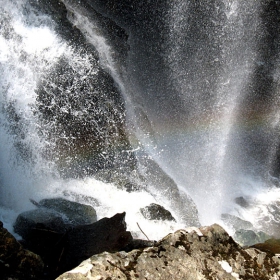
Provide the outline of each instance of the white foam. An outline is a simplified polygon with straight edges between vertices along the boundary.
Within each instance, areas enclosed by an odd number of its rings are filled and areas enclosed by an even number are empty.
[[[23,48],[27,53],[32,54],[40,53],[44,50],[51,47],[55,44],[57,43],[56,37],[52,31],[47,27],[46,26],[40,27],[30,27],[24,26],[21,22],[17,22],[14,24],[14,28],[15,32],[22,36],[23,40]]]
[[[145,219],[140,212],[140,208],[147,206],[151,203],[158,203],[153,196],[145,191],[141,191],[128,193],[127,191],[119,189],[113,185],[104,183],[93,178],[88,178],[83,180],[57,180],[50,182],[47,190],[43,190],[38,194],[38,198],[55,197],[65,197],[68,199],[93,206],[96,210],[98,219],[106,217],[110,217],[118,213],[126,212],[125,222],[126,221],[128,230],[132,232],[135,237],[147,239],[141,231],[141,228],[150,240],[158,240],[173,231],[185,227],[185,225],[179,223],[166,221],[154,221]],[[92,201],[90,197],[95,199],[99,202],[98,206],[93,199]],[[164,206],[164,197],[162,197],[162,201],[160,204]]]

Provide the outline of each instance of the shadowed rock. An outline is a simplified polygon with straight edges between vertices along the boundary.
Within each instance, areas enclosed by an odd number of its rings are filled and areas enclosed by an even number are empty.
[[[125,213],[117,214],[111,218],[104,218],[98,221],[95,210],[90,206],[71,201],[61,198],[55,198],[53,199],[44,199],[39,202],[31,201],[39,209],[23,212],[18,216],[14,225],[15,232],[21,235],[27,248],[41,256],[46,264],[50,267],[50,275],[56,275],[60,272],[70,269],[79,264],[80,262],[93,255],[104,251],[113,252],[117,251],[125,247],[133,240],[130,232],[126,232]]]
[[[0,221],[0,277],[2,280],[11,279],[25,280],[26,279],[38,279],[43,276],[43,272],[44,264],[39,256],[27,250],[23,249],[22,245],[3,227],[3,223]]]

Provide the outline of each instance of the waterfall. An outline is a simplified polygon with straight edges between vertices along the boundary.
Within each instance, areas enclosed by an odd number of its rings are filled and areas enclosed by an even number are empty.
[[[128,213],[129,226],[136,236],[141,234],[136,226],[137,221],[148,228],[151,236],[157,237],[160,229],[164,231],[195,224],[197,207],[200,224],[221,222],[221,214],[228,213],[249,221],[256,227],[263,228],[262,218],[269,217],[274,228],[279,224],[272,212],[280,195],[279,187],[279,71],[280,27],[278,20],[280,9],[278,1],[232,0],[198,1],[180,0],[168,1],[72,1],[1,0],[0,61],[1,80],[0,135],[2,144],[0,148],[0,219],[12,230],[13,219],[21,211],[34,207],[28,200],[62,196],[95,206],[99,218],[123,211]],[[150,203],[158,203],[169,209],[176,218],[177,223],[146,221],[138,210]],[[241,197],[251,206],[247,209],[235,202]]]
[[[144,3],[140,2],[106,3],[99,1],[88,1],[96,10],[117,22],[129,35],[130,50],[125,63],[127,71],[125,79],[126,89],[130,96],[134,107],[134,131],[147,151],[176,183],[183,190],[192,197],[198,208],[200,220],[203,224],[216,221],[223,212],[237,215],[255,222],[262,219],[269,211],[263,209],[263,205],[270,202],[263,198],[271,193],[278,197],[277,165],[279,141],[278,125],[279,109],[278,103],[279,75],[279,25],[275,23],[279,14],[279,4],[275,1],[249,1],[243,2],[231,0],[203,1],[191,1],[179,0]],[[254,208],[252,216],[244,211],[235,202],[238,197],[246,198],[258,207]]]

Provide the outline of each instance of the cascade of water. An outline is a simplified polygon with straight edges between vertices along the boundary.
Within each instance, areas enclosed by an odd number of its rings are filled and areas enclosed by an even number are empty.
[[[260,31],[258,26],[259,18],[259,4],[255,1],[248,1],[243,4],[237,1],[216,1],[212,3],[192,3],[184,1],[179,1],[172,3],[169,13],[169,31],[167,40],[168,44],[166,58],[170,73],[170,80],[174,86],[174,94],[179,95],[186,113],[178,129],[173,130],[176,137],[162,130],[161,134],[164,140],[160,148],[166,147],[167,154],[162,152],[159,160],[168,161],[167,168],[180,185],[187,189],[198,206],[203,224],[211,217],[215,220],[228,204],[233,195],[237,195],[239,190],[234,190],[234,180],[237,175],[234,171],[234,157],[228,146],[231,139],[235,124],[235,116],[238,112],[240,99],[249,80],[256,56],[256,46],[258,42],[256,35]],[[172,156],[175,147],[179,147],[179,152]],[[246,26],[250,20],[250,29]],[[175,170],[171,166],[176,166]]]
[[[172,179],[196,202],[202,224],[215,223],[223,212],[237,212],[252,221],[251,214],[256,215],[256,209],[243,213],[234,202],[235,197],[242,196],[249,200],[255,195],[264,204],[268,202],[253,193],[267,188],[267,174],[279,177],[279,44],[280,25],[275,23],[280,12],[278,2],[223,0],[192,1],[180,0],[155,2],[129,1],[116,2],[63,0],[68,14],[68,18],[77,34],[64,34],[62,19],[58,16],[61,26],[57,27],[53,19],[36,8],[44,4],[34,1],[1,1],[0,56],[1,85],[0,132],[1,142],[0,207],[13,205],[13,209],[24,209],[22,202],[48,192],[55,196],[67,195],[74,199],[81,199],[84,191],[99,199],[104,205],[96,205],[100,217],[116,211],[129,210],[139,219],[139,208],[160,197],[164,205],[165,199],[159,193],[153,196],[143,190],[141,194],[142,200],[132,205],[112,206],[113,197],[130,196],[127,200],[137,200],[137,195],[129,194],[91,178],[103,167],[111,177],[113,172],[124,173],[124,162],[130,162],[126,154],[134,152],[124,139],[125,116],[138,153],[147,152]],[[101,16],[87,5],[91,5],[108,18],[100,20]],[[116,86],[125,99],[126,113],[122,111],[124,107]],[[112,39],[112,31],[117,30],[119,38]],[[169,200],[174,200],[171,190]],[[48,182],[47,191],[42,187]]]
[[[265,194],[268,190],[267,174],[277,162],[278,138],[277,120],[279,115],[277,106],[279,82],[277,71],[279,56],[279,24],[275,24],[279,10],[278,2],[220,0],[214,1],[163,1],[144,4],[140,2],[105,3],[87,0],[99,11],[117,22],[128,32],[130,49],[126,63],[127,72],[126,85],[134,105],[136,135],[144,145],[146,149],[159,164],[195,201],[198,207],[202,223],[207,223],[217,220],[222,212],[233,211],[239,207],[234,202],[234,198],[240,196],[253,196],[261,190]]]
[[[216,221],[221,213],[235,207],[232,203],[234,197],[250,191],[247,184],[239,178],[263,174],[267,171],[267,161],[272,162],[277,149],[269,149],[278,141],[277,131],[270,129],[267,114],[271,109],[271,100],[262,108],[261,103],[263,92],[271,88],[262,86],[262,90],[257,89],[261,83],[257,81],[258,77],[266,85],[269,73],[259,69],[262,63],[271,64],[272,56],[266,55],[266,50],[261,41],[267,38],[266,32],[271,33],[267,22],[271,22],[269,7],[261,2],[249,1],[242,3],[235,1],[198,1],[194,3],[189,1],[166,1],[161,4],[136,5],[135,17],[128,29],[130,49],[126,62],[120,62],[126,69],[124,76],[120,76],[120,68],[112,67],[112,60],[107,66],[124,93],[132,100],[126,105],[132,112],[129,116],[134,115],[133,128],[136,135],[146,149],[175,180],[184,189],[190,194],[197,204],[203,224]],[[250,127],[251,118],[250,114],[259,108],[262,121],[256,130]],[[268,54],[272,45],[277,45],[277,37],[268,44]],[[276,99],[276,90],[272,88],[270,95],[272,100]],[[272,116],[277,116],[277,108]],[[278,83],[276,76],[273,84]]]
[[[130,230],[139,234],[135,221],[139,221],[143,227],[149,228],[149,236],[157,238],[163,235],[162,231],[169,231],[175,224],[149,222],[140,214],[139,209],[155,201],[155,198],[144,190],[131,194],[112,185],[99,182],[91,176],[96,170],[109,168],[109,175],[113,176],[117,169],[114,165],[117,160],[122,161],[119,170],[120,176],[124,173],[127,151],[123,151],[126,147],[120,131],[123,124],[121,108],[122,102],[108,75],[103,71],[98,62],[110,72],[121,88],[121,83],[112,58],[112,52],[101,34],[97,35],[100,29],[90,30],[89,38],[98,45],[99,59],[96,51],[83,42],[82,36],[76,34],[69,36],[60,31],[49,15],[43,14],[44,8],[38,10],[37,2],[22,1],[18,2],[12,1],[2,3],[1,8],[0,52],[1,90],[1,157],[0,218],[8,229],[12,231],[12,223],[19,212],[33,207],[29,200],[31,198],[38,200],[45,197],[54,197],[61,196],[94,206],[99,218],[112,215],[118,212],[126,211]],[[70,43],[73,35],[82,40],[76,40],[77,45]],[[117,153],[109,154],[115,148],[123,156],[119,160]],[[79,13],[78,17],[73,20],[79,28]],[[119,141],[120,147],[113,147]],[[155,226],[162,230],[154,230]],[[88,21],[91,27],[92,21]]]
[[[47,25],[49,23],[47,19],[43,17],[39,18],[31,14],[29,20],[33,20],[33,26],[29,26],[27,20],[22,12],[26,1],[10,2],[1,1],[1,28],[0,34],[1,90],[1,137],[2,141],[1,152],[1,185],[6,187],[1,187],[1,205],[9,206],[12,204],[16,210],[22,204],[22,200],[26,200],[34,190],[34,186],[37,176],[42,172],[48,173],[52,168],[52,163],[48,162],[42,161],[40,151],[45,144],[43,138],[39,135],[36,118],[34,114],[33,109],[36,99],[35,89],[37,80],[43,72],[48,71],[63,51],[65,47],[60,43]],[[33,174],[35,169],[40,170],[37,175]]]

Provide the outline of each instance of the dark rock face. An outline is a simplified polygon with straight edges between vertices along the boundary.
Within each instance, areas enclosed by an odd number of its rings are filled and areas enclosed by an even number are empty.
[[[67,234],[67,244],[66,251],[63,258],[63,262],[65,263],[65,269],[69,269],[74,267],[84,260],[95,254],[106,251],[109,252],[115,252],[121,250],[126,246],[132,241],[132,237],[130,232],[126,231],[125,213],[120,213],[122,214],[117,214],[110,218],[104,218],[95,223],[89,225],[73,227]]]
[[[22,245],[4,228],[2,222],[0,222],[0,277],[2,280],[11,279],[16,279],[20,280],[29,279],[39,279],[43,276],[43,272],[44,264],[39,256],[27,250],[23,249]]]
[[[68,216],[68,223],[59,212],[57,212],[53,209],[62,210],[65,206],[71,202],[61,199],[61,205],[56,203],[60,200],[52,199],[39,201],[38,206],[51,206],[51,209],[43,208],[25,212],[19,215],[14,227],[16,232],[23,237],[25,246],[30,250],[41,256],[44,262],[48,268],[46,274],[52,279],[61,273],[78,265],[79,263],[93,255],[106,251],[111,252],[115,252],[124,248],[132,242],[132,237],[130,232],[126,231],[125,213],[117,214],[110,218],[104,218],[96,222],[90,223],[81,222],[80,216],[73,219],[78,212],[77,210],[72,217],[73,224],[69,222],[71,216]],[[69,213],[66,208],[63,213]],[[79,206],[80,210],[82,206],[75,203]]]
[[[140,209],[140,211],[145,218],[149,220],[159,220],[166,221],[164,220],[171,221],[175,221],[175,220],[171,213],[163,207],[160,205],[154,203],[150,204],[150,205]]]
[[[232,280],[241,279],[279,279],[280,271],[280,260],[275,256],[269,253],[265,253],[253,248],[244,250],[218,225],[208,226],[199,229],[195,228],[191,231],[181,230],[167,236],[161,240],[154,246],[138,250],[134,250],[128,253],[122,252],[111,254],[105,252],[99,255],[96,255],[85,261],[77,268],[58,277],[57,280],[84,279],[116,279],[158,279],[162,280],[167,279],[184,279],[188,280],[203,279],[221,280],[228,279]]]
[[[36,1],[32,0],[29,4],[40,13],[47,14],[53,20],[55,30],[59,35],[73,50],[75,54],[73,58],[66,55],[61,56],[55,66],[44,74],[38,82],[36,91],[37,95],[35,113],[40,121],[41,133],[50,141],[43,152],[44,157],[56,163],[58,171],[65,177],[82,177],[99,173],[104,170],[110,170],[121,167],[128,169],[128,172],[135,168],[135,159],[132,153],[127,152],[130,148],[125,126],[126,116],[124,105],[124,100],[112,77],[99,65],[100,59],[94,46],[90,44],[82,33],[69,19],[75,15],[68,10],[63,1],[48,1],[42,0]],[[126,35],[117,25],[101,16],[90,7],[81,4],[80,8],[90,12],[91,17],[105,26],[102,30],[108,30],[112,29],[111,34],[116,34],[114,40],[116,46],[125,49],[126,41]]]

